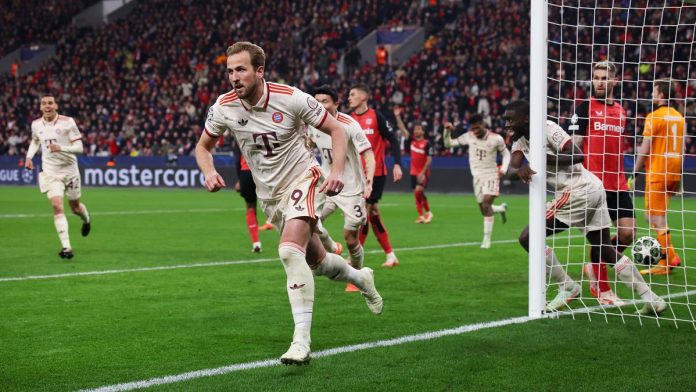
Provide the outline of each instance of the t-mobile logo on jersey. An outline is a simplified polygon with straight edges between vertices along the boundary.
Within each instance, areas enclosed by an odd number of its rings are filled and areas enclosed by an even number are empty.
[[[278,138],[277,137],[276,132],[265,132],[263,133],[253,134],[253,140],[255,144],[260,136],[264,146],[257,144],[260,150],[262,147],[266,149],[265,157],[272,157],[276,155],[273,151],[273,148],[276,148],[280,146],[280,143],[277,142]]]

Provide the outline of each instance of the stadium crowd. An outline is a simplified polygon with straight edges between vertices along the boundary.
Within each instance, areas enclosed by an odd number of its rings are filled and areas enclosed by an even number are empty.
[[[200,134],[205,112],[218,95],[230,89],[225,76],[225,48],[239,39],[262,43],[269,55],[267,79],[296,86],[306,91],[325,83],[332,84],[345,99],[351,84],[364,83],[372,88],[374,106],[390,118],[393,106],[403,106],[406,125],[424,122],[439,155],[464,155],[465,149],[445,149],[440,141],[444,121],[451,121],[466,128],[469,116],[482,112],[493,131],[503,133],[502,112],[508,101],[528,97],[529,39],[528,4],[511,0],[472,2],[414,2],[407,8],[398,0],[353,2],[346,0],[323,2],[316,0],[288,1],[244,1],[233,3],[214,0],[205,5],[186,0],[168,1],[139,2],[129,17],[96,30],[79,30],[67,25],[54,40],[59,47],[55,59],[38,71],[19,79],[6,75],[0,76],[0,155],[23,155],[27,147],[31,120],[39,116],[37,94],[47,89],[57,92],[61,112],[75,117],[83,133],[86,154],[101,156],[190,155]],[[672,70],[660,64],[645,67],[636,60],[658,60],[667,54],[654,51],[654,45],[639,46],[638,52],[619,57],[618,43],[640,43],[642,27],[606,30],[604,35],[573,31],[565,26],[563,32],[550,27],[551,40],[563,41],[563,51],[551,44],[548,58],[564,60],[549,62],[550,71],[549,97],[550,115],[567,119],[574,103],[588,97],[588,84],[574,80],[590,80],[582,61],[591,62],[576,55],[576,46],[594,38],[597,52],[615,61],[637,61],[623,68],[621,98],[630,116],[643,117],[648,109],[651,78],[686,71],[678,61]],[[402,65],[368,65],[352,68],[346,75],[338,75],[338,63],[342,54],[351,51],[352,44],[379,25],[411,25],[425,26],[427,33],[425,47]],[[597,17],[620,24],[639,16],[597,11]],[[671,42],[692,42],[694,29],[674,28]],[[678,89],[679,98],[696,95],[696,70],[691,71],[691,86]],[[675,45],[674,58],[691,57],[690,46]],[[686,107],[690,127],[696,127],[696,103]],[[659,13],[647,11],[646,25],[655,23]],[[696,140],[688,140],[689,153],[696,153]],[[262,30],[252,21],[265,20]],[[578,18],[571,10],[562,17]],[[228,140],[221,150],[231,149]],[[38,32],[42,25],[32,24]],[[560,17],[551,10],[550,17]]]

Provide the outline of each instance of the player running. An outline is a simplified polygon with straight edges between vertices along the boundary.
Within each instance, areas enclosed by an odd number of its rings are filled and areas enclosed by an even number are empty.
[[[58,106],[54,96],[50,94],[43,94],[40,98],[40,108],[43,114],[41,118],[34,120],[31,126],[32,140],[27,152],[25,164],[26,169],[30,170],[34,168],[32,159],[40,147],[42,152],[42,164],[38,179],[41,193],[45,193],[50,201],[53,208],[55,228],[58,234],[62,247],[58,255],[64,259],[72,259],[74,255],[69,237],[68,222],[64,212],[64,195],[67,196],[69,205],[74,214],[79,215],[83,222],[81,229],[81,235],[85,237],[91,232],[91,220],[86,206],[80,202],[81,192],[81,180],[77,162],[76,154],[83,154],[82,136],[73,118],[57,114]]]
[[[671,197],[680,192],[684,149],[685,119],[677,110],[669,106],[669,101],[671,90],[669,80],[659,80],[654,82],[652,97],[653,103],[657,108],[646,117],[643,133],[643,140],[637,155],[637,159],[634,170],[637,176],[645,165],[646,176],[645,187],[645,201],[646,217],[652,229],[656,231],[658,240],[662,247],[664,254],[657,266],[641,271],[642,274],[659,275],[666,275],[671,274],[673,268],[681,264],[681,259],[675,250],[673,246],[666,215]]]
[[[353,283],[360,289],[370,310],[377,315],[382,312],[383,302],[374,285],[373,271],[369,268],[355,269],[339,256],[325,251],[318,237],[313,232],[317,219],[315,204],[317,191],[333,195],[338,194],[345,187],[342,180],[346,153],[346,135],[339,122],[326,111],[314,98],[294,87],[264,81],[265,54],[262,48],[249,42],[237,42],[227,49],[227,72],[233,91],[220,96],[209,110],[203,133],[196,147],[196,160],[205,178],[205,188],[213,193],[226,186],[222,177],[216,172],[211,153],[218,138],[228,130],[232,132],[250,168],[257,187],[257,194],[267,215],[280,232],[279,255],[287,276],[287,291],[295,325],[292,343],[280,359],[283,364],[305,364],[310,361],[311,327],[314,298],[314,283],[313,274],[326,276],[333,280]],[[314,156],[305,145],[305,123],[310,125],[332,136],[333,162],[329,175],[324,177]]]
[[[383,266],[389,268],[398,266],[399,262],[394,252],[390,242],[387,230],[381,218],[378,207],[378,203],[382,196],[386,180],[387,170],[385,159],[385,153],[388,143],[394,160],[393,173],[394,182],[400,181],[402,177],[400,149],[399,144],[389,124],[381,114],[368,106],[369,94],[368,88],[364,85],[355,85],[350,89],[348,102],[352,111],[350,116],[359,123],[371,144],[375,157],[376,165],[372,193],[366,200],[368,224],[371,224],[377,240],[386,254],[386,261]],[[369,229],[369,225],[365,224],[360,231],[360,243],[364,245]]]
[[[485,125],[482,114],[474,114],[469,121],[471,125],[469,131],[454,139],[450,136],[454,126],[448,122],[444,124],[444,135],[443,140],[446,148],[469,145],[469,163],[473,178],[474,193],[483,217],[483,229],[484,237],[480,247],[484,249],[490,248],[495,212],[500,214],[502,222],[506,222],[507,203],[497,205],[493,204],[499,193],[499,178],[507,171],[510,161],[510,153],[506,147],[503,137],[488,130]],[[502,155],[502,165],[498,168],[497,161],[498,152]]]
[[[410,147],[411,165],[410,170],[411,184],[411,188],[414,189],[414,194],[418,216],[416,223],[431,223],[433,216],[425,192],[430,174],[430,169],[432,161],[433,149],[431,144],[425,136],[424,127],[428,124],[424,122],[416,125],[412,137],[401,118],[402,109],[396,106],[393,110],[398,127],[405,139],[410,141]]]
[[[547,236],[564,231],[570,227],[577,227],[584,233],[592,248],[595,248],[595,262],[599,261],[599,257],[614,265],[617,277],[642,298],[645,304],[637,313],[642,315],[653,314],[657,315],[666,309],[666,302],[654,293],[646,283],[631,260],[626,256],[619,254],[609,240],[610,217],[606,203],[606,194],[600,180],[581,165],[585,155],[573,142],[573,140],[562,128],[552,121],[547,121],[545,131],[547,150],[547,185],[555,190],[555,199],[550,204],[546,214],[546,232]],[[514,132],[510,173],[516,173],[524,183],[529,183],[536,172],[523,162],[529,153],[529,103],[525,101],[515,101],[508,106],[504,115],[508,129]],[[581,294],[581,286],[567,275],[551,248],[547,246],[546,253],[547,274],[559,285],[558,295],[546,305],[546,311],[556,311]],[[522,232],[519,239],[525,250],[529,251],[529,225]]]
[[[328,111],[329,115],[337,119],[345,130],[348,141],[346,153],[345,169],[343,180],[345,185],[340,194],[326,197],[321,214],[322,222],[338,208],[344,213],[344,229],[343,234],[350,257],[350,264],[357,269],[362,269],[364,262],[364,250],[359,240],[358,229],[367,222],[365,200],[371,193],[375,167],[375,159],[371,146],[359,124],[348,115],[338,111],[339,101],[337,92],[329,86],[325,85],[314,90],[313,94],[315,98]],[[333,158],[332,140],[330,136],[310,126],[309,131],[309,136],[320,152],[322,158],[321,167],[327,174],[331,169]],[[325,249],[330,252],[341,253],[337,244],[322,226],[319,236]],[[354,285],[348,283],[345,291],[359,291]],[[365,174],[362,167],[361,156],[365,163]]]
[[[617,83],[616,76],[616,67],[610,62],[595,63],[592,69],[592,98],[578,105],[568,127],[569,133],[573,135],[574,142],[584,153],[583,165],[602,181],[606,194],[607,204],[613,225],[617,227],[617,234],[611,240],[620,255],[632,244],[635,231],[634,206],[625,175],[623,159],[623,138],[626,122],[626,113],[620,103],[613,98],[613,90]],[[583,270],[589,281],[590,293],[602,304],[621,304],[621,300],[614,293],[609,284],[606,263],[585,263]],[[591,248],[590,255],[591,260],[597,260],[592,252],[597,251]]]

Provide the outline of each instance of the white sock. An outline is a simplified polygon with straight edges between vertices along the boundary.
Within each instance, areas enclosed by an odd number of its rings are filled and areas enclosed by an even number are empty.
[[[505,212],[505,208],[501,205],[492,205],[492,211],[495,213]]]
[[[616,276],[622,281],[645,301],[655,301],[658,297],[650,288],[631,260],[626,256],[622,256],[620,260],[615,265]]]
[[[547,276],[550,276],[553,281],[559,284],[560,289],[567,290],[571,288],[575,282],[569,276],[565,271],[561,265],[554,252],[552,248],[548,247],[546,249],[546,272]]]
[[[90,222],[90,218],[89,213],[85,205],[81,203],[80,204],[80,212],[76,214],[79,216],[80,216],[83,221],[83,222],[88,223]]]
[[[314,274],[324,276],[332,280],[337,281],[349,282],[362,289],[362,285],[360,282],[360,271],[356,269],[346,262],[341,256],[331,253],[327,253],[325,258],[315,267]]]
[[[279,255],[284,266],[287,278],[287,285],[286,287],[291,308],[295,326],[293,340],[310,344],[311,340],[310,333],[311,328],[313,307],[315,286],[312,272],[306,262],[304,253],[298,249],[292,246],[281,244],[279,247]]]
[[[484,237],[483,241],[488,243],[491,239],[494,221],[494,217],[490,217],[484,216],[483,222],[484,232]]]
[[[350,263],[354,268],[358,269],[362,269],[362,268],[364,264],[364,251],[362,246],[358,243],[356,248],[354,249],[350,249],[349,247],[349,251],[351,263]]]
[[[334,253],[336,252],[336,243],[331,237],[327,229],[322,225],[321,220],[317,220],[317,225],[315,230],[317,233],[324,248],[327,252]]]
[[[67,217],[63,214],[59,214],[54,216],[54,220],[55,228],[58,234],[62,247],[65,248],[71,249],[71,246],[69,238],[68,225]]]

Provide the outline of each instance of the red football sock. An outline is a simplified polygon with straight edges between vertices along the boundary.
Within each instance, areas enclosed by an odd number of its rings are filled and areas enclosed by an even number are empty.
[[[388,233],[382,222],[381,218],[379,214],[374,212],[370,220],[373,229],[378,241],[386,254],[391,253],[392,251],[392,247],[389,240]]]
[[[421,203],[424,209],[424,211],[429,212],[430,210],[429,204],[426,196],[423,190],[421,193]]]
[[[259,242],[258,226],[256,214],[256,210],[253,208],[248,208],[246,212],[246,218],[247,226],[252,242]]]
[[[598,285],[600,292],[603,292],[611,290],[611,286],[609,285],[608,276],[607,264],[603,262],[597,263],[592,262],[591,265],[593,272],[599,283]],[[592,255],[595,249],[591,249],[591,260],[596,259]]]
[[[416,209],[419,217],[424,215],[423,214],[422,195],[422,191],[414,191],[415,200],[416,204]]]
[[[368,214],[366,224],[360,227],[359,232],[359,241],[361,245],[365,245],[364,244],[369,233],[370,219],[369,215]]]

